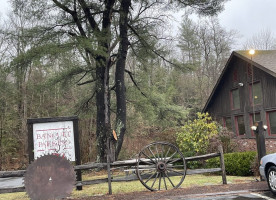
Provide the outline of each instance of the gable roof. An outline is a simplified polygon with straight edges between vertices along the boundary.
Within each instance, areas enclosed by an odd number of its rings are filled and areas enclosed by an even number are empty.
[[[276,50],[256,50],[254,55],[252,57],[252,64],[256,67],[266,72],[276,78]],[[250,63],[251,61],[251,55],[249,55],[249,51],[243,50],[241,51],[233,51],[228,60],[226,64],[211,93],[202,111],[203,112],[205,112],[222,78],[231,61],[234,57],[237,57]]]
[[[275,77],[276,77],[276,50],[256,50],[255,53],[252,58],[253,64],[255,66],[267,72]],[[248,52],[249,51],[236,51],[237,54],[241,55],[240,59],[241,57],[243,60],[243,57],[249,59],[250,61],[251,57]]]

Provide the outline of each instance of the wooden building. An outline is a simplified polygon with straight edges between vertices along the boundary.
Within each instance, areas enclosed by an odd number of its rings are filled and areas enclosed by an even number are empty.
[[[266,133],[266,138],[276,138],[276,50],[265,50],[261,51],[256,51],[252,58],[248,51],[233,51],[216,84],[202,112],[209,112],[213,118],[222,123],[226,127],[231,130],[240,138],[255,138],[253,131],[251,130],[251,126],[257,121],[263,121],[263,124],[268,126]]]

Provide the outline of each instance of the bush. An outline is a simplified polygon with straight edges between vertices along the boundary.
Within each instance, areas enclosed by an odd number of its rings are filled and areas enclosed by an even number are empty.
[[[249,176],[253,175],[252,167],[252,163],[254,163],[256,155],[257,155],[256,152],[234,152],[236,153],[232,153],[224,154],[224,160],[225,164],[226,172],[227,175],[240,176]],[[220,161],[218,157],[217,158],[213,158],[206,161],[208,169],[209,168],[216,168],[220,167]]]
[[[218,134],[213,136],[209,141],[209,147],[208,152],[217,152],[218,146],[221,145],[222,145],[224,154],[225,153],[230,153],[235,152],[235,150],[237,146],[237,144],[233,139],[235,136],[235,134],[231,131],[224,127],[220,127],[219,129],[220,129]]]
[[[183,153],[186,152],[193,152],[196,154],[206,154],[207,150],[209,146],[209,141],[211,137],[218,134],[218,127],[215,121],[212,121],[212,119],[209,115],[208,113],[197,113],[197,119],[193,120],[194,121],[189,121],[182,127],[180,132],[177,133],[177,143],[179,148]]]

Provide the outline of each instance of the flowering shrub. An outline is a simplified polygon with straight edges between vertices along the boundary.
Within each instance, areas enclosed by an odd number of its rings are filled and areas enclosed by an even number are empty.
[[[185,154],[185,152],[193,152],[196,154],[206,154],[207,150],[209,146],[209,139],[218,134],[218,127],[216,122],[212,120],[211,115],[210,117],[208,113],[197,113],[197,119],[193,120],[194,121],[189,121],[182,127],[180,132],[177,133],[177,143],[180,150]]]

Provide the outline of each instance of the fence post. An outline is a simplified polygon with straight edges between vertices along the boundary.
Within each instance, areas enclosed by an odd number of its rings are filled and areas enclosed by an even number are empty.
[[[224,156],[223,149],[222,145],[219,145],[218,150],[220,154],[220,164],[222,172],[222,178],[223,184],[227,184],[226,173],[224,160]]]
[[[110,138],[108,138],[107,141],[107,164],[108,180],[108,185],[109,195],[113,194],[112,193],[111,177],[110,161],[110,155],[111,157],[110,153],[111,155],[110,146]]]

